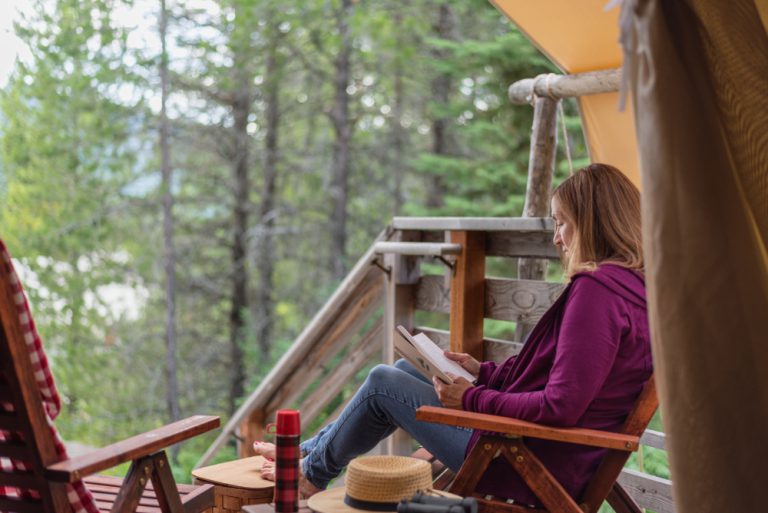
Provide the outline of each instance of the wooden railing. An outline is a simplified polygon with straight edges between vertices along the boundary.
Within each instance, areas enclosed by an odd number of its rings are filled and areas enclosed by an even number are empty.
[[[263,439],[265,425],[279,408],[291,407],[300,408],[303,426],[308,426],[335,401],[340,403],[328,420],[337,416],[350,396],[350,384],[363,367],[381,362],[390,363],[394,360],[395,327],[399,324],[425,333],[443,348],[470,353],[479,359],[500,361],[518,352],[522,346],[521,337],[543,314],[562,291],[562,283],[486,275],[487,257],[504,257],[509,269],[518,269],[518,259],[555,261],[560,256],[552,244],[552,222],[545,218],[394,218],[391,224],[374,242],[327,302],[259,386],[244,402],[196,466],[206,465],[219,449],[234,436],[238,437],[241,456],[248,456],[252,440]],[[670,481],[639,472],[626,469],[620,480],[639,504],[660,513],[673,512]],[[483,329],[486,318],[514,322],[519,328],[505,340],[486,337]],[[385,451],[407,455],[412,449],[412,442],[404,433],[398,432],[389,439]],[[645,444],[663,449],[664,434],[648,431],[641,441]],[[419,312],[444,314],[441,326],[416,325],[417,318],[435,317]],[[439,265],[422,266],[425,261]]]

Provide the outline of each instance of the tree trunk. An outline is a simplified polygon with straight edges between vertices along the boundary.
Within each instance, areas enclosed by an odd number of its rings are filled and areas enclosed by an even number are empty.
[[[260,219],[259,241],[257,247],[257,263],[259,271],[259,285],[256,295],[256,315],[258,343],[264,360],[268,359],[272,343],[272,335],[274,319],[274,305],[272,297],[274,262],[274,238],[273,233],[276,214],[275,205],[278,153],[279,107],[279,88],[280,84],[278,56],[279,31],[273,31],[267,54],[265,87],[266,117],[265,155],[262,196],[259,215]]]
[[[403,81],[404,69],[401,48],[404,42],[398,37],[395,66],[393,71],[394,77],[394,99],[392,129],[392,149],[394,156],[392,163],[394,171],[393,204],[393,215],[399,215],[404,201],[402,189],[402,184],[405,173],[405,158],[404,151],[406,135],[403,126],[404,98],[404,86]],[[402,26],[403,19],[402,11],[398,9],[394,12],[395,20],[395,27]]]
[[[352,128],[349,110],[349,96],[348,91],[352,45],[349,23],[353,6],[352,0],[342,0],[341,8],[336,12],[336,24],[341,43],[335,64],[334,88],[335,92],[334,103],[331,115],[336,137],[333,149],[331,195],[333,209],[331,217],[331,229],[330,270],[334,279],[339,280],[344,276],[346,270],[345,261],[346,253],[348,182],[350,169],[349,150]]]
[[[164,248],[164,271],[166,279],[166,317],[165,321],[166,349],[166,400],[170,421],[177,421],[180,417],[176,362],[176,304],[175,300],[176,282],[175,270],[176,258],[173,237],[174,227],[173,208],[172,172],[169,138],[169,124],[167,114],[167,102],[169,91],[167,41],[167,30],[168,16],[165,0],[161,0],[160,27],[161,53],[160,71],[161,91],[161,105],[159,129],[162,183],[163,238]],[[172,460],[176,460],[178,456],[178,447],[172,453]]]
[[[449,131],[450,119],[446,117],[436,117],[432,123],[432,153],[438,155],[449,155],[452,151],[452,145]],[[440,39],[452,39],[455,23],[453,12],[448,4],[441,4],[439,8],[438,20],[433,30]],[[450,74],[441,72],[432,82],[432,97],[434,102],[441,106],[447,105],[449,103],[452,84]],[[432,208],[442,207],[444,202],[445,188],[444,181],[440,175],[433,175],[428,185],[427,207]],[[436,61],[445,58],[447,53],[443,50],[437,49],[433,51]]]
[[[245,316],[248,306],[247,289],[248,285],[247,258],[247,238],[250,184],[249,179],[249,136],[247,132],[248,119],[251,108],[250,78],[241,63],[235,62],[235,82],[238,88],[234,91],[234,100],[232,107],[234,122],[234,151],[232,161],[234,204],[233,208],[232,261],[232,289],[230,319],[230,347],[231,381],[229,403],[230,414],[234,412],[237,399],[242,396],[244,391],[245,371],[243,346],[246,327]]]

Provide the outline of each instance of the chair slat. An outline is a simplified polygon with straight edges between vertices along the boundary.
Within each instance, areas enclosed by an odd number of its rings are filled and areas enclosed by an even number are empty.
[[[12,441],[0,441],[0,457],[6,457],[8,458],[26,461],[30,461],[33,456],[34,449],[22,442]]]
[[[16,412],[12,412],[0,411],[0,430],[11,431],[19,431],[23,429],[23,425],[19,416]]]
[[[26,499],[19,499],[1,498],[0,496],[0,511],[9,511],[19,513],[40,513],[44,511],[42,502],[38,499],[24,498]]]
[[[12,392],[7,382],[5,382],[0,378],[0,402],[7,402],[12,403],[14,399]]]
[[[40,482],[40,478],[32,473],[30,472],[0,472],[0,486],[9,486],[29,489],[34,490],[39,490]]]

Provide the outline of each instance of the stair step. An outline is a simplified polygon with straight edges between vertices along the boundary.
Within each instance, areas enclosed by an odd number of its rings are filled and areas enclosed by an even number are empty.
[[[388,253],[392,254],[416,256],[439,256],[459,254],[462,248],[460,244],[446,243],[410,242],[387,242],[381,241],[374,244],[374,252],[377,254],[383,254]]]

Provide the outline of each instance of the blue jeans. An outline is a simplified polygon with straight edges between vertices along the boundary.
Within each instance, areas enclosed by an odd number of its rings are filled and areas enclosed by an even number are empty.
[[[455,471],[460,468],[472,431],[467,429],[419,421],[415,417],[415,410],[422,405],[441,406],[432,384],[423,377],[409,363],[399,359],[394,366],[378,365],[371,370],[366,380],[336,420],[323,428],[313,437],[301,443],[301,449],[305,456],[302,465],[302,471],[309,482],[321,489],[326,488],[331,480],[339,475],[351,459],[369,451],[399,427],[408,433],[442,462]]]

